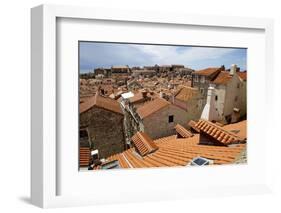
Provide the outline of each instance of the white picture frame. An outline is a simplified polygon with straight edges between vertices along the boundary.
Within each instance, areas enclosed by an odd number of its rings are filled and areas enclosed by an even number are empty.
[[[87,205],[102,203],[135,202],[146,200],[155,200],[172,199],[202,196],[224,195],[262,193],[270,191],[271,182],[270,184],[271,173],[269,160],[265,161],[265,166],[258,168],[259,172],[265,173],[266,177],[257,183],[251,184],[247,183],[243,184],[222,184],[217,186],[201,187],[199,183],[194,182],[193,188],[183,186],[182,190],[172,185],[163,190],[158,188],[152,189],[151,196],[147,196],[144,192],[135,193],[125,199],[121,199],[118,194],[96,196],[82,195],[58,195],[58,168],[57,163],[58,155],[56,142],[57,140],[57,90],[59,82],[57,78],[57,52],[56,54],[57,44],[56,40],[57,32],[57,22],[58,18],[70,19],[93,20],[114,20],[122,22],[149,23],[173,26],[193,26],[234,29],[255,29],[264,31],[265,53],[265,68],[263,72],[265,78],[266,88],[265,94],[269,94],[269,92],[273,87],[268,76],[273,74],[273,21],[269,19],[233,17],[222,17],[197,15],[166,13],[156,13],[145,11],[132,11],[82,7],[66,6],[42,5],[31,9],[31,35],[32,79],[31,128],[32,132],[31,161],[31,200],[33,204],[44,208],[53,207]],[[273,104],[273,98],[269,95],[264,95],[266,105],[269,107]],[[149,171],[139,171],[138,174],[142,173],[149,176]],[[265,147],[268,147],[269,141],[266,141]],[[129,189],[131,186],[124,186],[132,193]],[[124,175],[131,175],[128,172]],[[267,135],[270,131],[265,131]],[[175,178],[177,175],[170,177]]]

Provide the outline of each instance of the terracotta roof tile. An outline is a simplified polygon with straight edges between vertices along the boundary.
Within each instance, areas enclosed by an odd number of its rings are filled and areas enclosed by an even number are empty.
[[[204,133],[209,135],[223,144],[227,145],[235,143],[240,143],[245,141],[245,138],[242,138],[235,134],[231,132],[224,129],[224,128],[217,125],[211,122],[202,119],[198,121],[195,126],[197,128]]]
[[[193,135],[190,131],[186,129],[182,126],[179,124],[178,123],[175,127],[176,132],[182,137],[185,138],[192,137]]]
[[[185,166],[189,164],[193,158],[200,156],[214,161],[214,164],[229,164],[235,162],[235,161],[242,151],[246,148],[246,144],[238,144],[234,146],[223,146],[201,145],[199,143],[199,134],[195,134],[193,137],[185,138],[175,138],[175,136],[171,136],[154,140],[157,144],[158,149],[151,153],[144,156],[140,156],[135,153],[135,148],[132,148],[114,156],[109,158],[109,160],[115,159],[119,159],[120,165],[123,168],[141,168],[162,167],[181,166]]]
[[[197,95],[198,93],[199,95],[199,92],[197,88],[187,87],[182,87],[178,92],[175,97],[177,99],[185,102],[189,100],[193,97]]]
[[[135,93],[133,97],[129,98],[130,103],[135,103],[145,101],[145,97],[144,99],[142,92],[139,92]]]
[[[222,70],[221,69],[220,67],[210,67],[212,68],[208,68],[200,70],[195,71],[193,74],[208,76],[210,76],[218,73]]]
[[[156,99],[145,104],[137,109],[137,112],[141,119],[142,119],[156,112],[169,105],[171,103],[162,98],[156,98]]]
[[[193,129],[198,132],[200,132],[200,128],[199,130],[196,126],[197,121],[196,123],[194,120],[190,120],[188,123],[188,127],[189,126]]]
[[[233,133],[239,137],[245,139],[247,138],[247,120],[244,120],[236,123],[225,125],[221,128],[225,130]]]
[[[214,84],[227,84],[232,78],[232,77],[228,71],[221,71],[219,74],[213,81]]]
[[[153,141],[146,133],[142,132],[138,132],[132,137],[132,141],[139,153],[143,156],[144,156],[150,153],[156,151],[158,147],[157,146]]]
[[[119,103],[115,100],[101,96],[97,93],[95,96],[91,96],[93,97],[87,99],[87,101],[80,103],[80,114],[85,112],[92,108],[94,106],[107,110],[121,114],[123,114]]]
[[[244,81],[248,80],[247,79],[247,71],[243,71],[245,72],[237,72],[238,76]]]

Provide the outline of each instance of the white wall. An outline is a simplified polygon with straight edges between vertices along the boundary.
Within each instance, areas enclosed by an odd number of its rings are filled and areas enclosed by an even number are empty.
[[[275,76],[271,79],[275,84],[276,91],[272,91],[273,95],[281,94],[279,82],[281,78],[281,61],[279,60],[281,53],[281,17],[279,1],[270,0],[250,1],[241,0],[231,1],[220,0],[206,1],[193,1],[181,0],[158,1],[144,0],[140,1],[118,0],[102,0],[98,1],[90,0],[82,0],[78,1],[72,0],[10,0],[1,2],[0,13],[1,30],[0,37],[1,69],[0,88],[2,101],[0,105],[1,131],[1,147],[0,152],[1,164],[0,199],[1,203],[0,208],[1,212],[19,211],[24,212],[41,212],[41,210],[28,204],[30,169],[30,108],[30,39],[30,7],[45,3],[81,5],[109,7],[127,9],[153,10],[160,11],[186,12],[194,14],[206,14],[240,16],[269,17],[275,18]],[[218,198],[204,198],[180,201],[162,202],[141,204],[115,205],[53,210],[51,212],[77,212],[81,211],[90,212],[135,212],[184,212],[226,212],[280,212],[281,188],[280,184],[281,174],[280,167],[275,162],[281,162],[276,158],[272,165],[275,170],[276,194],[272,195],[250,196]],[[266,113],[275,117],[272,124],[272,136],[279,134],[280,112],[276,110],[281,108],[280,97],[274,106],[275,112],[271,110]],[[278,149],[272,151],[279,157],[280,143]]]

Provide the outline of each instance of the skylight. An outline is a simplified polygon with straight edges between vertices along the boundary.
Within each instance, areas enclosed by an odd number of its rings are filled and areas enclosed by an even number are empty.
[[[213,161],[199,156],[199,157],[194,158],[191,162],[190,165],[196,166],[200,166],[213,164]]]

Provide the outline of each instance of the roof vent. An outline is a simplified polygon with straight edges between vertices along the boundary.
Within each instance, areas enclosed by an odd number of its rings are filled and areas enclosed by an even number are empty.
[[[190,161],[190,165],[195,166],[211,165],[213,164],[213,160],[211,160],[198,156],[200,157],[193,158],[191,162]]]
[[[144,156],[153,152],[157,150],[158,148],[156,144],[154,142],[146,133],[142,132],[138,132],[132,137],[132,141],[135,147],[141,156]]]

